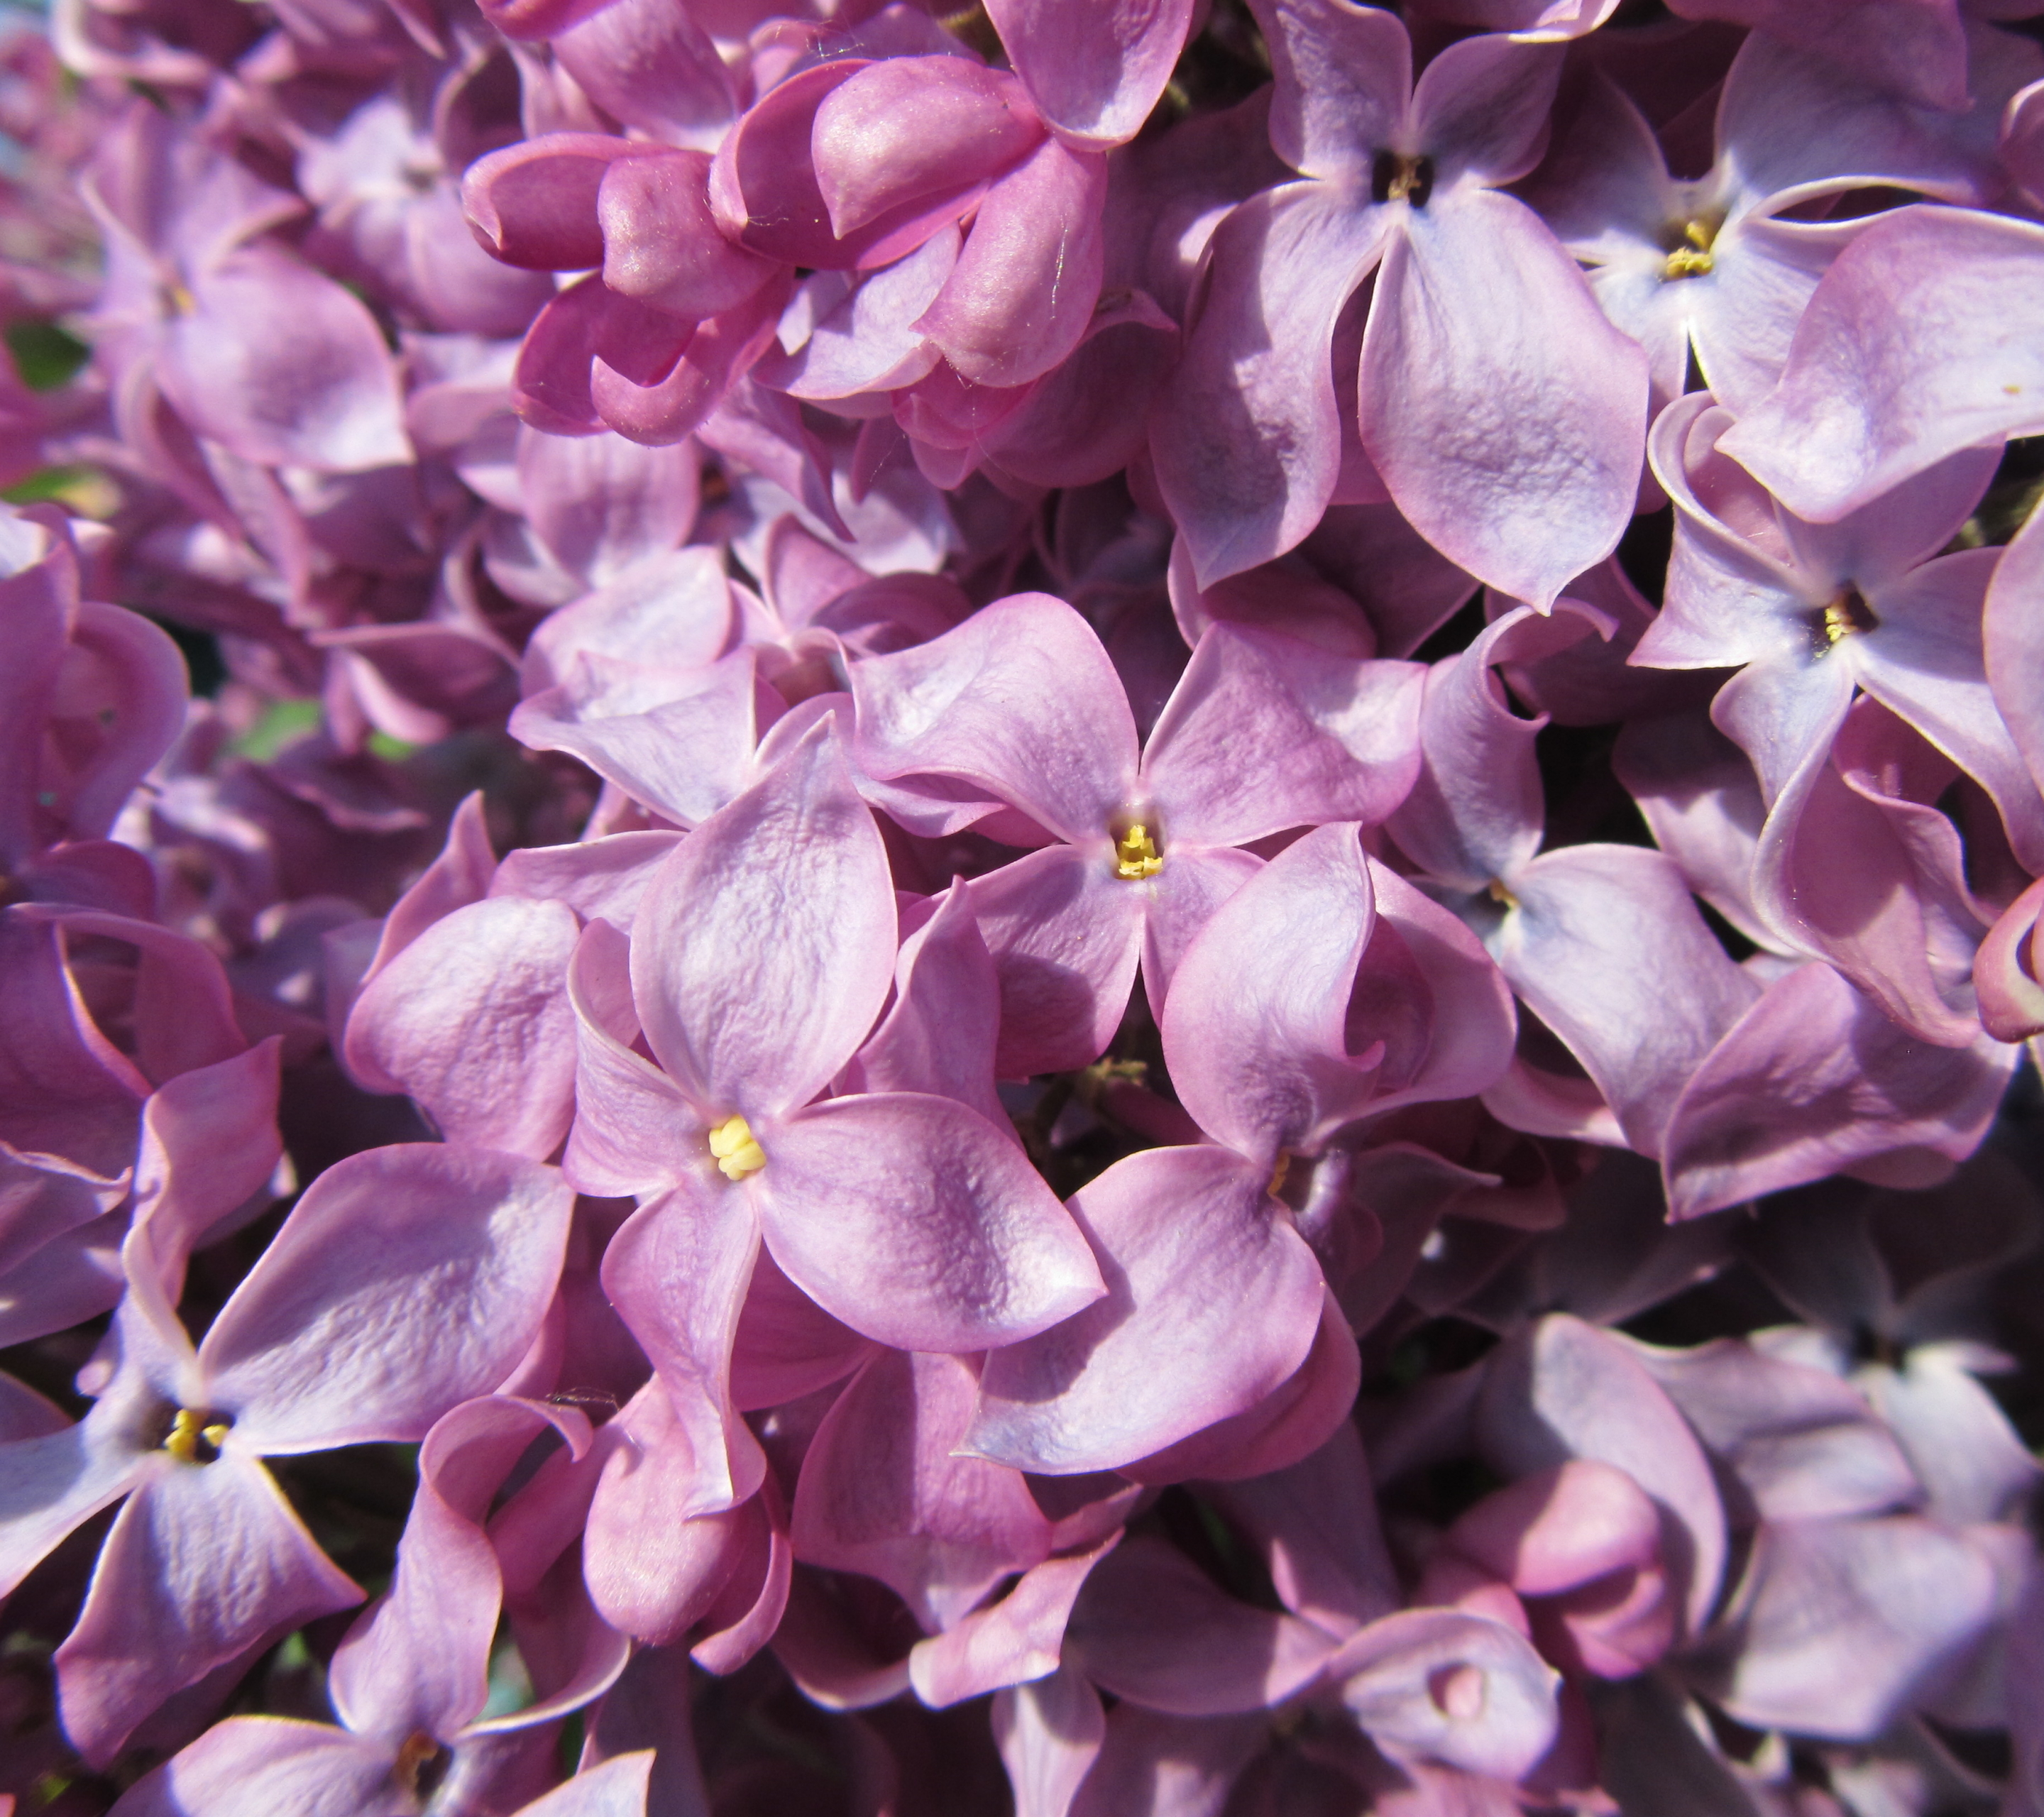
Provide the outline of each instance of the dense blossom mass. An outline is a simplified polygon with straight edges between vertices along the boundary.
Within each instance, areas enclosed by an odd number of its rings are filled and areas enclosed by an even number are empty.
[[[56,0],[0,17],[0,1641],[2,1817],[2044,1817],[2044,0]]]

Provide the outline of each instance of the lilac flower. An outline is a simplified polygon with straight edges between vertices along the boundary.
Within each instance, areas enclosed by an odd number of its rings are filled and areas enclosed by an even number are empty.
[[[505,1379],[531,1342],[557,1279],[571,1195],[552,1170],[490,1151],[398,1146],[339,1163],[317,1180],[195,1350],[173,1309],[206,1206],[167,1194],[131,1230],[122,1251],[128,1287],[102,1389],[92,1412],[75,1427],[9,1446],[4,1566],[10,1586],[82,1519],[125,1496],[60,1665],[68,1730],[95,1757],[110,1757],[137,1723],[171,1694],[314,1615],[348,1604],[359,1594],[315,1546],[258,1461],[263,1456],[421,1436],[440,1412]],[[442,1316],[448,1296],[460,1298],[469,1314],[456,1326]]]
[[[926,646],[855,665],[850,677],[859,719],[854,753],[889,813],[916,831],[945,832],[977,821],[996,836],[1010,831],[1044,848],[974,882],[974,905],[1003,977],[1002,1043],[996,1066],[1005,1078],[1088,1063],[1099,1055],[1121,1015],[1140,955],[1152,1005],[1161,1005],[1178,959],[1211,912],[1258,867],[1244,845],[1286,828],[1347,815],[1381,820],[1408,786],[1417,671],[1388,663],[1333,663],[1291,640],[1223,625],[1209,629],[1141,752],[1125,693],[1098,639],[1068,605],[1043,594],[1002,600]],[[1247,773],[1235,753],[1246,738],[1267,755],[1266,767]]]
[[[1438,549],[1478,578],[1546,610],[1568,580],[1611,550],[1631,511],[1644,429],[1645,359],[1596,309],[1578,269],[1535,216],[1500,190],[1538,161],[1560,52],[1491,36],[1450,45],[1413,83],[1405,28],[1390,14],[1335,0],[1277,0],[1262,11],[1276,75],[1271,144],[1302,178],[1245,202],[1215,234],[1210,282],[1174,386],[1161,404],[1151,441],[1159,479],[1204,585],[1279,554],[1304,539],[1333,496],[1342,454],[1331,348],[1343,309],[1381,262],[1362,348],[1362,446],[1401,512]]]
[[[759,1453],[730,1406],[729,1357],[736,1320],[763,1235],[778,1265],[815,1302],[877,1342],[928,1351],[982,1349],[1037,1331],[1098,1296],[1098,1274],[1078,1231],[1012,1143],[963,1104],[916,1092],[858,1094],[813,1103],[866,1036],[888,993],[896,947],[894,906],[879,833],[856,795],[831,728],[821,725],[802,739],[770,774],[691,833],[661,868],[635,922],[628,954],[615,929],[594,924],[578,947],[570,978],[580,1024],[577,1115],[564,1165],[584,1190],[637,1194],[642,1207],[609,1247],[605,1285],[666,1381],[701,1473],[689,1511],[705,1512],[743,1498],[759,1479]],[[654,1061],[632,1051],[642,1029]]]

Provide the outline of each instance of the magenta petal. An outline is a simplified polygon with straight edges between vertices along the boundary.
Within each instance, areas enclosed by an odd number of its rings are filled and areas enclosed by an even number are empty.
[[[1468,190],[1412,214],[1389,246],[1363,342],[1362,440],[1401,511],[1438,550],[1500,591],[1547,610],[1570,580],[1610,552],[1631,515],[1643,459],[1648,390],[1645,354],[1603,315],[1575,263],[1524,204],[1493,190]]]
[[[1139,759],[1136,729],[1121,682],[1096,632],[1072,607],[1045,594],[1020,594],[997,601],[932,642],[855,664],[850,677],[858,715],[855,755],[861,769],[885,781],[929,774],[979,784],[1070,841],[1106,839],[1112,816],[1132,802]]]
[[[364,1151],[336,1163],[315,1181],[209,1329],[199,1356],[215,1408],[233,1417],[229,1448],[236,1454],[290,1453],[358,1442],[418,1439],[445,1410],[502,1382],[531,1343],[559,1278],[574,1194],[556,1171],[506,1153],[403,1143]],[[450,1304],[465,1308],[459,1320],[446,1316]]]
[[[889,1585],[933,1631],[957,1622],[1006,1576],[1039,1565],[1048,1554],[1051,1529],[1019,1472],[955,1451],[972,1419],[978,1373],[959,1358],[888,1350],[870,1360],[832,1404],[805,1457],[793,1507],[791,1531],[797,1557],[804,1562],[863,1573]]]
[[[1194,9],[1191,0],[993,0],[987,10],[1012,63],[1038,109],[1070,144],[1102,151],[1133,139],[1162,94],[1185,39]]]
[[[1330,355],[1337,317],[1378,259],[1387,231],[1385,209],[1364,205],[1345,186],[1301,182],[1260,193],[1235,209],[1214,232],[1207,293],[1180,366],[1160,397],[1152,422],[1151,448],[1159,488],[1189,551],[1202,588],[1277,556],[1300,543],[1320,520],[1333,494],[1340,467],[1341,427]]]
[[[226,1455],[209,1464],[183,1464],[167,1458],[124,1507],[106,1542],[77,1625],[56,1655],[65,1730],[89,1759],[110,1758],[136,1725],[173,1694],[271,1636],[360,1600],[361,1591],[325,1558],[260,1465]]]
[[[966,1442],[977,1454],[1053,1475],[1118,1467],[1258,1404],[1297,1370],[1312,1348],[1320,1321],[1324,1286],[1318,1264],[1281,1208],[1265,1193],[1263,1171],[1224,1149],[1200,1147],[1145,1151],[1118,1162],[1070,1201],[1094,1243],[1108,1296],[1038,1338],[993,1352],[983,1373],[980,1410]]]
[[[392,1750],[326,1724],[267,1716],[240,1716],[221,1722],[136,1784],[117,1803],[123,1817],[275,1817],[286,1811],[294,1817],[355,1817],[382,1808],[378,1801],[390,1784]]]
[[[544,1159],[558,1147],[574,1114],[574,1025],[563,975],[580,932],[574,912],[559,902],[502,897],[470,905],[436,924],[381,972],[358,999],[348,1021],[349,1068],[363,1082],[405,1090],[425,1108],[448,1139]]]
[[[649,1046],[701,1115],[718,1120],[736,1111],[759,1121],[805,1104],[836,1074],[870,1031],[890,987],[896,947],[895,908],[885,850],[870,812],[859,796],[828,721],[808,735],[763,780],[701,824],[665,862],[640,908],[630,956],[633,993]]]
[[[992,186],[980,202],[962,252],[936,300],[915,325],[941,349],[955,371],[973,383],[998,387],[1020,386],[1051,371],[1078,347],[1093,318],[1106,261],[1103,213],[1107,188],[1107,160],[1098,154],[1071,151],[1050,140]]]
[[[1416,1608],[1385,1617],[1362,1630],[1327,1663],[1325,1671],[1366,1734],[1397,1756],[1412,1756],[1516,1782],[1547,1753],[1556,1731],[1556,1674],[1521,1635],[1501,1623],[1456,1611]]]
[[[1026,156],[1043,138],[1043,127],[1012,77],[960,56],[888,57],[869,64],[835,89],[817,108],[810,143],[816,180],[835,235],[846,238],[900,204],[956,194],[993,179]]]
[[[1276,1707],[1318,1676],[1336,1648],[1332,1638],[1293,1616],[1254,1609],[1228,1597],[1183,1554],[1151,1538],[1128,1539],[1094,1570],[1075,1608],[1067,1643],[1095,1684],[1146,1708],[1178,1715],[1208,1717]]]
[[[862,1334],[902,1350],[962,1352],[1015,1343],[1068,1317],[1101,1296],[1100,1274],[1078,1230],[1014,1143],[975,1112],[950,1100],[909,1093],[832,1099],[759,1132],[768,1158],[754,1191],[775,1262],[818,1304]]]

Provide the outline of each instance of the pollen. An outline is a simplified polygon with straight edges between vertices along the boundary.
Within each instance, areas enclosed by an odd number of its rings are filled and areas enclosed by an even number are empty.
[[[1854,633],[1862,633],[1877,628],[1879,621],[1855,587],[1847,587],[1824,606],[1815,617],[1813,629],[1818,641],[1818,655],[1822,655]]]
[[[1154,877],[1162,869],[1163,859],[1145,824],[1135,823],[1117,839],[1115,851],[1116,877],[1125,880],[1134,881]]]
[[[1686,224],[1682,232],[1685,243],[1669,252],[1663,268],[1662,281],[1670,281],[1708,274],[1714,269],[1715,259],[1712,248],[1713,235],[1703,222],[1692,220]]]
[[[207,1464],[217,1460],[232,1423],[206,1412],[190,1408],[179,1408],[161,1448],[182,1463]]]
[[[1281,1193],[1289,1174],[1291,1157],[1290,1151],[1280,1149],[1278,1153],[1272,1172],[1266,1185],[1266,1193],[1274,1197]]]
[[[739,1181],[763,1170],[767,1159],[743,1115],[734,1114],[709,1132],[709,1149],[726,1178]]]
[[[1425,207],[1431,196],[1436,172],[1432,158],[1425,155],[1402,153],[1384,148],[1375,154],[1372,173],[1372,199],[1377,203],[1404,201],[1416,207]]]
[[[1516,909],[1520,905],[1518,899],[1501,879],[1494,878],[1489,883],[1486,892],[1493,901],[1506,909]]]

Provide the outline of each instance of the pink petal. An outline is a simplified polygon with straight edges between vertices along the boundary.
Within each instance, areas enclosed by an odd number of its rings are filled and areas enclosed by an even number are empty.
[[[274,1636],[360,1600],[361,1591],[326,1559],[259,1464],[225,1455],[209,1464],[186,1464],[166,1458],[121,1511],[106,1541],[77,1624],[56,1655],[63,1727],[88,1760],[110,1759],[136,1726],[174,1693]]]
[[[760,782],[699,827],[665,862],[641,906],[630,955],[633,994],[650,1047],[701,1115],[716,1120],[736,1112],[759,1124],[807,1102],[837,1072],[870,1031],[889,989],[896,948],[895,912],[886,853],[870,811],[859,797],[832,729],[818,726]]]
[[[1093,1567],[1120,1538],[1118,1534],[1085,1554],[1048,1559],[1025,1573],[1006,1596],[964,1617],[948,1631],[912,1646],[909,1661],[911,1684],[926,1708],[942,1708],[988,1692],[1043,1678],[1057,1670],[1071,1608]],[[1085,1722],[1083,1702],[1075,1714]]]
[[[858,663],[850,676],[859,718],[855,751],[860,769],[884,780],[932,774],[979,784],[1070,841],[1104,840],[1114,814],[1131,805],[1138,764],[1136,729],[1120,680],[1097,635],[1073,608],[1046,594],[1020,594],[997,601],[933,641]]]
[[[513,267],[551,271],[586,271],[605,263],[604,237],[596,209],[600,188],[613,163],[645,156],[647,149],[622,138],[597,133],[561,133],[540,135],[490,152],[470,165],[461,182],[463,208],[480,242],[498,258]]]
[[[1043,126],[1013,77],[959,56],[890,57],[870,64],[834,89],[816,109],[811,143],[816,182],[835,236],[845,239],[901,205],[948,197],[994,179],[1028,156],[1043,138]]]
[[[1680,1587],[1692,1633],[1699,1629],[1716,1599],[1727,1551],[1725,1519],[1709,1463],[1689,1426],[1666,1394],[1631,1354],[1626,1343],[1564,1314],[1552,1314],[1493,1354],[1476,1415],[1480,1442],[1486,1456],[1513,1475],[1531,1474],[1577,1458],[1605,1462],[1624,1472],[1658,1504],[1662,1524],[1661,1555]]]
[[[1293,1617],[1253,1608],[1229,1599],[1183,1554],[1153,1538],[1128,1539],[1093,1572],[1074,1611],[1067,1645],[1095,1684],[1147,1709],[1184,1716],[1210,1717],[1275,1707],[1318,1676],[1335,1649],[1333,1639]]]
[[[1415,1608],[1384,1618],[1359,1631],[1326,1665],[1327,1673],[1366,1733],[1397,1757],[1414,1756],[1512,1782],[1520,1779],[1547,1751],[1555,1736],[1558,1677],[1520,1635],[1498,1623],[1458,1611]]]
[[[1258,1404],[1301,1367],[1319,1331],[1323,1289],[1319,1265],[1265,1187],[1262,1170],[1224,1150],[1206,1147],[1144,1151],[1117,1162],[1070,1201],[1094,1243],[1108,1296],[1039,1337],[997,1350],[987,1359],[979,1413],[966,1441],[977,1454],[1058,1475],[1120,1466]]]
[[[1189,0],[993,0],[987,12],[1032,101],[1064,140],[1075,148],[1101,152],[1134,138],[1162,94],[1185,39],[1194,9]]]
[[[1388,229],[1385,209],[1361,206],[1350,190],[1331,184],[1297,183],[1262,192],[1237,207],[1214,232],[1208,289],[1178,371],[1158,401],[1150,443],[1159,488],[1191,555],[1199,585],[1204,588],[1294,547],[1317,524],[1333,494],[1340,466],[1341,428],[1330,354],[1337,317],[1378,260]]]
[[[1239,624],[1214,624],[1202,637],[1145,747],[1143,772],[1163,820],[1164,838],[1223,845],[1243,845],[1288,828],[1347,819],[1380,824],[1406,796],[1418,771],[1421,670],[1416,665],[1340,660],[1295,639]],[[1268,755],[1253,766],[1240,760],[1244,743]]]
[[[234,1419],[228,1449],[240,1455],[313,1450],[352,1443],[420,1439],[442,1412],[501,1382],[531,1343],[559,1278],[574,1194],[556,1171],[511,1154],[423,1144],[402,1144],[367,1151],[336,1162],[314,1181],[210,1327],[198,1357],[216,1409]]]
[[[2031,432],[2044,421],[2044,366],[2039,366],[2037,271],[2044,254],[2044,228],[2004,217],[1942,207],[1901,209],[1861,236],[1831,266],[1801,318],[1777,389],[1725,435],[1720,445],[1801,517],[1828,521],[1870,501],[1904,479],[1963,448]]]
[[[979,204],[962,253],[938,296],[915,325],[941,349],[954,369],[971,382],[997,387],[1018,386],[1042,376],[1075,350],[1092,321],[1105,267],[1104,209],[1107,187],[1106,159],[1097,153],[1073,152],[1051,140],[991,186]]]
[[[665,149],[616,161],[604,171],[597,199],[604,282],[613,290],[692,320],[719,314],[754,295],[774,272],[774,264],[725,238],[713,217],[709,194],[709,159],[701,152]]]
[[[768,1158],[752,1190],[775,1261],[813,1300],[863,1335],[901,1349],[962,1353],[1030,1337],[1099,1299],[1101,1277],[1078,1230],[1012,1140],[962,1104],[912,1093],[836,1098],[760,1131]]]
[[[123,1817],[189,1817],[202,1811],[211,1817],[273,1817],[285,1811],[297,1817],[352,1817],[374,1809],[390,1782],[393,1763],[390,1749],[326,1724],[268,1716],[236,1716],[220,1723],[132,1787],[117,1803]]]
[[[759,1244],[758,1222],[743,1190],[690,1180],[647,1201],[613,1236],[603,1258],[605,1291],[651,1361],[669,1400],[676,1433],[686,1440],[693,1466],[686,1497],[673,1506],[677,1519],[720,1512],[745,1500],[757,1488],[765,1469],[764,1455],[732,1402],[729,1369],[735,1335]]]
[[[2016,1051],[1984,1038],[1969,1049],[1932,1047],[1899,1027],[1829,966],[1815,963],[1800,967],[1773,985],[1691,1078],[1669,1119],[1663,1147],[1673,1216],[1695,1216],[1759,1194],[1805,1183],[1891,1153],[1927,1150],[1957,1161],[1974,1151],[1997,1107]],[[1785,1076],[1797,1080],[1794,1097],[1784,1097],[1777,1082]]]
[[[346,1043],[350,1070],[363,1084],[405,1091],[425,1108],[448,1139],[544,1159],[557,1149],[574,1114],[576,1035],[564,975],[580,931],[574,912],[559,902],[500,897],[457,909],[411,944],[362,992],[350,1016]]]
[[[1051,1528],[1019,1472],[954,1451],[971,1421],[978,1384],[976,1372],[958,1358],[889,1350],[871,1359],[833,1403],[805,1454],[794,1500],[791,1532],[802,1562],[873,1577],[892,1587],[932,1631],[952,1626],[1009,1573],[1030,1571],[1048,1555]]]
[[[647,1817],[650,1786],[657,1758],[655,1750],[644,1750],[616,1757],[594,1767],[583,1769],[555,1789],[521,1808],[517,1817]]]
[[[1014,1793],[1016,1817],[1066,1817],[1099,1751],[1105,1733],[1105,1719],[1100,1700],[1082,1671],[1065,1668],[997,1692],[990,1708],[993,1732]]]
[[[1348,6],[1336,0],[1272,0],[1258,14],[1269,46],[1274,81],[1270,131],[1272,144],[1285,163],[1310,177],[1366,179],[1374,150],[1389,143],[1404,124],[1412,90],[1413,52],[1403,22],[1381,10]]]
[[[1604,317],[1574,262],[1525,206],[1494,191],[1468,190],[1413,211],[1388,247],[1363,344],[1363,443],[1403,513],[1449,559],[1510,596],[1546,611],[1569,581],[1610,552],[1631,515],[1644,451],[1648,383],[1644,353]]]
[[[410,462],[394,364],[369,310],[339,285],[271,246],[242,248],[190,280],[195,309],[171,323],[157,375],[167,397],[194,431],[258,464],[304,466],[328,472],[349,472]]]

